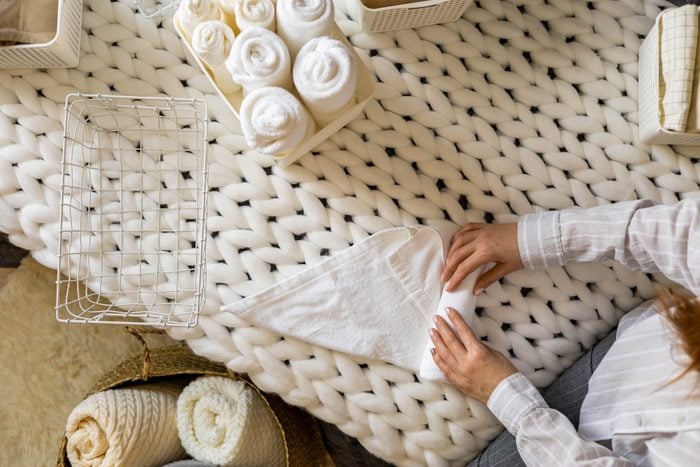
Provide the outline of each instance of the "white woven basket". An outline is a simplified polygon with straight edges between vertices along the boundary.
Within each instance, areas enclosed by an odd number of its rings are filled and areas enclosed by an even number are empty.
[[[367,32],[378,32],[412,28],[454,21],[458,20],[473,0],[428,0],[381,8],[369,8],[363,4],[362,0],[344,0],[344,8],[342,4],[337,5],[349,14],[354,20],[358,22],[363,30]]]
[[[58,21],[56,34],[51,41],[41,44],[26,44],[0,47],[0,68],[51,68],[62,67],[67,68],[74,67],[78,64],[80,53],[81,25],[83,5],[82,0],[58,0]]]
[[[659,79],[660,75],[658,39],[659,22],[663,15],[662,12],[657,18],[655,24],[641,45],[639,51],[639,137],[641,142],[648,144],[700,145],[700,133],[690,133],[678,132],[666,129],[661,126],[659,116]]]

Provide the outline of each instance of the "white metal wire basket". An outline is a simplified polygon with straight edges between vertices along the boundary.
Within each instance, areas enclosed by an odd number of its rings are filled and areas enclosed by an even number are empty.
[[[195,326],[205,298],[206,202],[208,189],[207,178],[207,110],[204,100],[100,95],[71,94],[66,98],[63,149],[56,307],[57,320],[65,322],[135,324],[166,326]]]

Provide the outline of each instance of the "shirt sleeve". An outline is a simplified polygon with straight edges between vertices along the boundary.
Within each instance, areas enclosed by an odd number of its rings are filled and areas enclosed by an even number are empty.
[[[700,451],[697,446],[700,446],[700,431],[696,430],[689,430],[658,436],[645,442],[648,455],[648,461],[650,465],[673,467],[683,465],[700,465]]]
[[[522,373],[515,373],[502,381],[491,395],[487,403],[488,407],[515,438],[519,454],[527,466],[556,465],[599,466],[633,466],[632,462],[624,458],[615,456],[609,449],[580,435],[568,419],[561,413],[549,407],[533,384]]]
[[[690,266],[700,264],[700,198],[690,198],[673,205],[656,205],[647,200],[620,203],[576,210],[551,211],[523,216],[518,223],[518,241],[522,262],[527,269],[541,269],[562,265],[568,262],[589,262],[614,259],[632,269],[647,272],[661,272],[671,279],[700,296],[700,268]]]

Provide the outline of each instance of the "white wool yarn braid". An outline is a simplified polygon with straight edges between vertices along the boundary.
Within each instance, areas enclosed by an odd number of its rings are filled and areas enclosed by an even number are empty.
[[[186,53],[169,20],[160,25],[135,13],[131,3],[85,0],[81,62],[75,69],[0,70],[0,229],[47,266],[56,266],[63,100],[68,91],[205,97],[210,110],[210,140],[207,301],[197,329],[170,331],[202,355],[249,375],[261,389],[275,393],[357,438],[374,454],[400,465],[445,465],[471,458],[501,429],[484,406],[466,398],[453,386],[417,381],[413,374],[380,362],[363,362],[251,327],[218,310],[221,304],[238,300],[379,230],[398,225],[512,221],[522,214],[541,210],[591,206],[641,197],[669,203],[698,193],[700,148],[641,145],[637,139],[637,49],[665,2],[654,0],[547,1],[478,0],[454,23],[376,34],[365,34],[356,23],[339,18],[339,24],[376,77],[375,94],[362,115],[293,166],[280,170],[271,158],[247,151],[235,120]],[[538,386],[544,386],[616,324],[622,314],[654,294],[654,283],[662,277],[635,273],[614,263],[569,265],[544,271],[513,273],[478,297],[475,333],[509,356]]]

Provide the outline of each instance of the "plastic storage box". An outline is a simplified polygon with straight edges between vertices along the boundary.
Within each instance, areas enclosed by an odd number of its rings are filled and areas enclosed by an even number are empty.
[[[639,81],[638,85],[639,117],[639,137],[641,142],[648,144],[700,145],[700,133],[687,133],[668,130],[661,126],[659,116],[659,79],[660,79],[658,38],[659,26],[659,21],[664,13],[662,12],[657,18],[655,24],[639,48]]]
[[[473,0],[428,0],[378,8],[369,8],[360,0],[336,0],[335,4],[358,23],[365,32],[378,32],[412,28],[455,21],[461,17]]]
[[[277,166],[286,167],[332,136],[359,115],[373,94],[374,88],[374,81],[369,71],[339,28],[336,25],[332,37],[345,43],[349,48],[356,60],[357,74],[356,104],[347,110],[326,126],[321,127],[317,126],[315,133],[290,150],[273,155],[277,158]],[[224,93],[217,84],[209,69],[194,51],[184,32],[175,20],[174,22],[175,28],[196,62],[207,77],[216,91],[234,114],[240,122],[239,110],[244,95],[242,89],[230,94]]]
[[[80,52],[81,25],[83,5],[82,0],[58,0],[58,21],[56,34],[51,41],[41,44],[26,44],[0,47],[0,68],[51,68],[62,67],[67,68],[76,66],[79,60]]]

